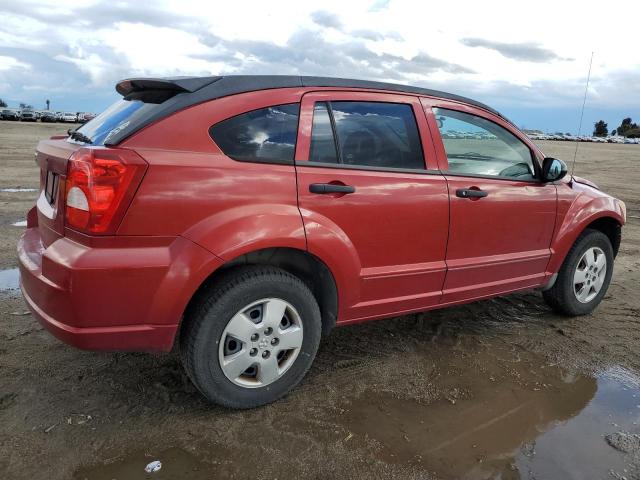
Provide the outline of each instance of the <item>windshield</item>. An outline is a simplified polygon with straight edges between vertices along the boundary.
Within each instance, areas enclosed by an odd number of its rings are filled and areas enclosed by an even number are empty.
[[[137,100],[127,100],[121,99],[113,104],[103,112],[79,128],[78,131],[90,139],[93,145],[103,145],[108,142],[109,138],[125,128],[137,119],[148,114],[150,110],[158,108],[160,104],[151,103],[147,103]]]

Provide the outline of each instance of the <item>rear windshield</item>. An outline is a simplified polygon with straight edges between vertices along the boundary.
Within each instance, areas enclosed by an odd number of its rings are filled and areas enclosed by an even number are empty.
[[[115,135],[120,131],[128,127],[131,123],[135,123],[138,118],[145,117],[153,110],[161,106],[156,103],[147,103],[137,100],[127,100],[121,99],[113,104],[103,112],[79,128],[78,131],[90,138],[93,145],[103,145],[108,142],[110,137]]]

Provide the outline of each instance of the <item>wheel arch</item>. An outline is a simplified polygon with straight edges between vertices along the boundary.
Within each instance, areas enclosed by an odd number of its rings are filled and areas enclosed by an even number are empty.
[[[186,323],[184,319],[190,309],[208,290],[212,284],[221,280],[226,275],[237,267],[247,265],[266,265],[280,268],[301,279],[311,291],[316,299],[320,308],[322,324],[322,334],[325,336],[329,334],[336,323],[338,314],[338,292],[335,279],[331,271],[324,262],[314,255],[304,250],[288,247],[269,247],[248,252],[240,255],[226,262],[210,274],[199,286],[186,306],[178,335]]]
[[[552,255],[548,264],[547,271],[551,273],[557,273],[564,262],[568,252],[583,232],[589,229],[597,230],[605,234],[610,241],[614,252],[614,259],[618,252],[621,241],[621,232],[624,221],[622,217],[618,212],[612,211],[602,211],[587,218],[573,218],[566,220],[552,244]]]
[[[617,256],[621,241],[622,224],[614,218],[609,216],[605,216],[597,219],[588,224],[582,231],[589,229],[597,230],[605,234],[610,240],[613,250],[614,258]]]

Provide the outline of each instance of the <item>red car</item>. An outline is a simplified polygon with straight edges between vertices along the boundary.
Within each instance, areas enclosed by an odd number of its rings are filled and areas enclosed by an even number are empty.
[[[32,312],[49,331],[67,343],[83,349],[169,351],[177,342],[189,377],[208,399],[230,407],[247,408],[274,401],[300,382],[313,361],[320,341],[333,327],[463,303],[537,287],[554,310],[570,315],[588,314],[599,304],[608,288],[626,214],[624,204],[583,179],[567,176],[564,162],[546,156],[506,118],[482,103],[442,92],[377,82],[300,76],[227,76],[223,77],[159,79],[138,78],[121,81],[116,88],[123,98],[78,130],[38,143],[37,158],[41,171],[41,192],[18,246],[22,292]]]

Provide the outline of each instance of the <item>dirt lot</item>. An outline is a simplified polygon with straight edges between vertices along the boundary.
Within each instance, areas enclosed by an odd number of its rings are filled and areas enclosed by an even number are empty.
[[[337,329],[323,344],[308,378],[288,398],[267,407],[243,412],[228,411],[205,403],[188,381],[175,354],[161,355],[81,352],[59,342],[44,331],[29,314],[15,289],[15,244],[23,228],[15,226],[34,202],[35,192],[14,189],[37,189],[37,172],[32,156],[37,139],[65,130],[66,126],[0,122],[0,270],[0,408],[0,479],[271,478],[365,478],[640,479],[640,145],[580,144],[576,171],[627,202],[629,217],[609,294],[594,315],[572,319],[552,314],[536,291],[439,311]],[[571,160],[575,144],[548,142],[542,146],[548,155]],[[143,467],[154,459],[163,464],[159,472],[145,475]]]

